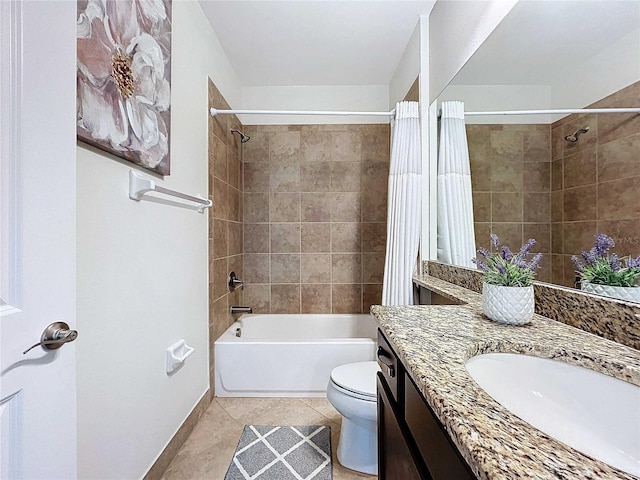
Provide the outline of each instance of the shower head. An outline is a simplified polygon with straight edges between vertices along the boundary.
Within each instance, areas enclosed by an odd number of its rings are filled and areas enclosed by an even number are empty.
[[[589,127],[587,126],[577,130],[572,134],[565,136],[564,138],[566,141],[574,143],[577,142],[580,135],[589,131]]]
[[[237,133],[240,135],[240,139],[241,143],[245,143],[249,141],[250,140],[250,136],[246,135],[242,132],[236,129],[231,129],[231,133]]]

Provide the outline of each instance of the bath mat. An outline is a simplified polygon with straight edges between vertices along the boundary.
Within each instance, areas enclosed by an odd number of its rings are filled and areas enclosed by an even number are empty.
[[[245,425],[231,464],[223,480],[332,480],[331,446],[330,441],[331,436],[330,427],[317,425],[307,426],[265,426]]]

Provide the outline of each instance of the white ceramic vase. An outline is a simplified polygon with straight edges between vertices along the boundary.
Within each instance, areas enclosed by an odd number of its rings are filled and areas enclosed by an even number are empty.
[[[640,303],[640,287],[627,287],[615,286],[596,284],[584,281],[581,281],[581,289],[586,292],[632,302]]]
[[[488,318],[497,322],[515,325],[521,325],[529,323],[534,313],[534,293],[533,286],[525,287],[512,287],[483,283],[483,311]]]

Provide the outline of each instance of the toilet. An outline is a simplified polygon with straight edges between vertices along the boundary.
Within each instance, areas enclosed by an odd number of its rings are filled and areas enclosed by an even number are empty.
[[[327,390],[327,399],[343,417],[338,445],[337,458],[342,465],[350,469],[364,473],[373,475],[377,474],[377,414],[376,373],[381,370],[376,361],[368,361],[347,364],[336,367],[332,370]]]

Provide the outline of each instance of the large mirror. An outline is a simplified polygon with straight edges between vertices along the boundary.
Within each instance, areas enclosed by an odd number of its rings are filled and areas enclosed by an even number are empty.
[[[615,114],[465,116],[470,160],[476,246],[489,247],[489,232],[495,232],[505,244],[516,248],[529,238],[537,239],[536,251],[545,254],[537,277],[539,281],[580,288],[571,256],[593,248],[596,234],[604,233],[616,241],[612,251],[621,256],[640,256],[640,114]],[[640,1],[575,1],[520,1],[438,97],[438,107],[444,100],[464,101],[465,112],[623,107],[640,107]]]

